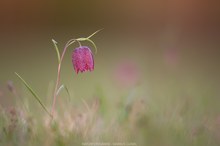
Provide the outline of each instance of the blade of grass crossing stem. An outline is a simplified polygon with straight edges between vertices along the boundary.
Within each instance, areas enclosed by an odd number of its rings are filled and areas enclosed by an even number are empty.
[[[68,89],[65,85],[61,85],[57,91],[56,95],[58,95],[61,91],[61,90],[65,89],[68,95],[70,101],[70,97],[71,97]]]
[[[42,102],[39,97],[34,91],[27,83],[19,74],[15,72],[16,76],[21,80],[26,87],[31,93],[40,104],[43,108],[49,115],[50,117],[51,115],[49,111],[48,111],[46,107]]]

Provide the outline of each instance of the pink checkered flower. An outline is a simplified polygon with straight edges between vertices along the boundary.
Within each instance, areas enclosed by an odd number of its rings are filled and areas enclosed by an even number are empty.
[[[81,46],[75,49],[74,50],[72,54],[72,61],[74,69],[78,75],[79,70],[80,72],[89,71],[93,71],[94,69],[94,61],[92,52],[89,47],[85,46]]]

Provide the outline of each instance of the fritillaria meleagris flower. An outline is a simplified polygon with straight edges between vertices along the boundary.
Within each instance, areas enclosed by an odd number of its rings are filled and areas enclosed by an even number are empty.
[[[89,71],[93,71],[94,69],[94,61],[92,52],[89,47],[85,46],[81,46],[75,49],[74,50],[72,54],[72,61],[74,69],[76,72],[77,74],[80,70],[80,72]]]

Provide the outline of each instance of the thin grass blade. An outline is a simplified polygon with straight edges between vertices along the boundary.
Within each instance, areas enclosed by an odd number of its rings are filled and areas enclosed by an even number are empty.
[[[52,117],[50,113],[47,109],[45,105],[44,105],[39,97],[35,92],[27,83],[19,74],[15,72],[16,75],[23,83],[30,92],[40,104],[42,107],[49,115],[50,116]]]
[[[57,91],[56,96],[58,96],[58,95],[61,91],[61,90],[65,89],[65,90],[67,93],[70,101],[71,97],[68,89],[64,84],[62,84]]]

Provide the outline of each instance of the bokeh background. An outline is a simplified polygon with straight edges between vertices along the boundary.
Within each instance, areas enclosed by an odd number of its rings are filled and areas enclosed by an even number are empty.
[[[192,121],[188,129],[202,125],[208,129],[201,120],[210,125],[209,118],[212,122],[217,120],[220,115],[219,103],[220,89],[220,69],[219,65],[220,59],[220,2],[216,0],[123,0],[110,0],[112,1],[98,0],[89,1],[83,0],[49,0],[45,1],[33,0],[29,1],[25,0],[14,1],[10,0],[2,0],[0,3],[0,104],[4,107],[13,106],[14,102],[14,97],[7,88],[8,81],[13,81],[18,93],[23,96],[28,94],[25,88],[15,75],[14,72],[18,72],[36,91],[43,98],[49,96],[53,86],[56,76],[57,61],[56,54],[51,39],[55,39],[58,43],[60,51],[67,41],[72,38],[85,37],[91,34],[98,29],[104,28],[105,29],[92,38],[95,42],[98,48],[98,52],[95,56],[95,68],[94,72],[81,74],[76,75],[71,64],[71,52],[77,44],[73,45],[66,54],[62,68],[61,78],[63,83],[67,85],[74,100],[78,101],[82,98],[89,99],[100,96],[100,89],[108,104],[107,107],[109,115],[114,115],[117,110],[114,105],[120,106],[121,98],[133,96],[135,100],[136,98],[144,101],[146,107],[144,112],[159,115],[156,123],[160,125],[160,120],[167,117],[172,119],[172,115],[182,106],[190,113],[187,122]],[[210,141],[216,140],[214,144],[219,144],[218,138],[220,133],[212,132],[208,133]],[[148,136],[152,133],[143,132],[138,135]],[[145,142],[152,142],[151,144],[160,144],[155,141],[150,140]],[[159,133],[159,137],[163,141],[166,141],[162,137]],[[220,128],[218,124],[214,129]],[[157,132],[151,132],[157,136]],[[168,130],[163,129],[165,134]],[[85,45],[91,45],[87,43],[82,43]],[[64,92],[62,96],[66,96]],[[143,125],[147,124],[145,121]]]

